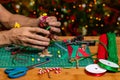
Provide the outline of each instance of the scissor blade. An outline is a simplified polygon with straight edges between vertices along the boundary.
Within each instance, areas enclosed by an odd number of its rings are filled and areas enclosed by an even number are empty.
[[[47,63],[51,61],[49,60],[39,63],[26,67],[29,69],[35,68],[36,67]]]

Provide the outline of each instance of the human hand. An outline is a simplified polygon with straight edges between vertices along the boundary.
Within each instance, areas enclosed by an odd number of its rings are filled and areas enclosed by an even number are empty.
[[[48,35],[51,33],[48,31],[40,28],[34,27],[22,27],[20,28],[14,28],[8,31],[8,37],[11,42],[11,43],[25,46],[29,46],[35,48],[41,49],[45,49],[45,47],[49,45],[50,39],[46,37],[43,36]],[[40,34],[42,35],[39,35]]]
[[[56,39],[58,37],[54,34],[59,33],[61,32],[60,27],[61,24],[58,20],[57,22],[57,18],[55,16],[51,16],[47,17],[48,16],[44,16],[40,17],[40,27],[45,28],[43,27],[50,26],[50,31],[52,35],[52,38]]]

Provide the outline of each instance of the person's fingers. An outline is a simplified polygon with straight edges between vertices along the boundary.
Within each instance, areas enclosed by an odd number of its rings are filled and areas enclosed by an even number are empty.
[[[54,27],[51,26],[50,30],[54,32],[60,33],[62,31],[58,28]]]
[[[48,25],[52,26],[56,26],[58,27],[62,24],[60,22],[49,22]]]
[[[46,37],[44,37],[38,34],[29,34],[29,36],[27,37],[34,39],[41,41],[46,41],[46,42],[50,41],[50,39]]]
[[[49,19],[45,21],[47,22],[56,22],[58,20],[56,19],[52,18],[54,19]]]
[[[59,40],[59,37],[57,35],[53,34],[49,35],[49,38],[53,40]]]
[[[48,46],[49,44],[49,42],[46,42],[33,39],[27,38],[26,39],[25,38],[23,42],[26,43],[27,43],[40,46]]]
[[[59,40],[57,35],[54,34],[53,37],[54,40]]]
[[[47,30],[40,28],[35,27],[33,28],[34,27],[30,28],[31,33],[32,32],[45,34],[47,35],[51,33]]]
[[[29,47],[40,49],[42,49],[42,50],[46,48],[43,46],[39,46],[31,44],[25,43],[22,45]]]
[[[47,18],[46,21],[47,22],[57,21],[57,18],[55,16],[51,16]]]

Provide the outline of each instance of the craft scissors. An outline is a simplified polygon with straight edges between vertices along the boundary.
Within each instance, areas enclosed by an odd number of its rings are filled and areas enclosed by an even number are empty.
[[[11,69],[7,69],[6,68],[5,73],[9,75],[7,76],[10,78],[18,78],[25,75],[27,71],[41,65],[46,63],[50,62],[50,60],[46,60],[46,61],[39,63],[29,66],[25,67],[19,67]]]

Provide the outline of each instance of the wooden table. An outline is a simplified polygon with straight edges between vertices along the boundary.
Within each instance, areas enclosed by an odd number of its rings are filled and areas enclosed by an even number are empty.
[[[86,74],[84,70],[84,67],[81,67],[77,69],[76,68],[64,69],[61,70],[61,73],[57,74],[53,73],[55,72],[50,72],[51,78],[48,78],[48,74],[47,73],[40,75],[38,74],[39,68],[36,68],[28,71],[26,75],[22,77],[15,79],[9,79],[5,73],[4,74],[4,69],[0,69],[0,80],[120,80],[120,75],[119,71],[118,73],[112,73],[108,72],[102,76],[98,77],[89,75]],[[117,37],[116,41],[117,40],[118,53],[119,59],[120,62],[120,37]],[[87,37],[85,37],[85,39],[90,40],[95,40],[99,38],[100,37],[89,36]],[[92,53],[96,53],[97,51],[97,45],[95,46],[90,47]],[[60,39],[67,39],[72,37],[60,37]]]

